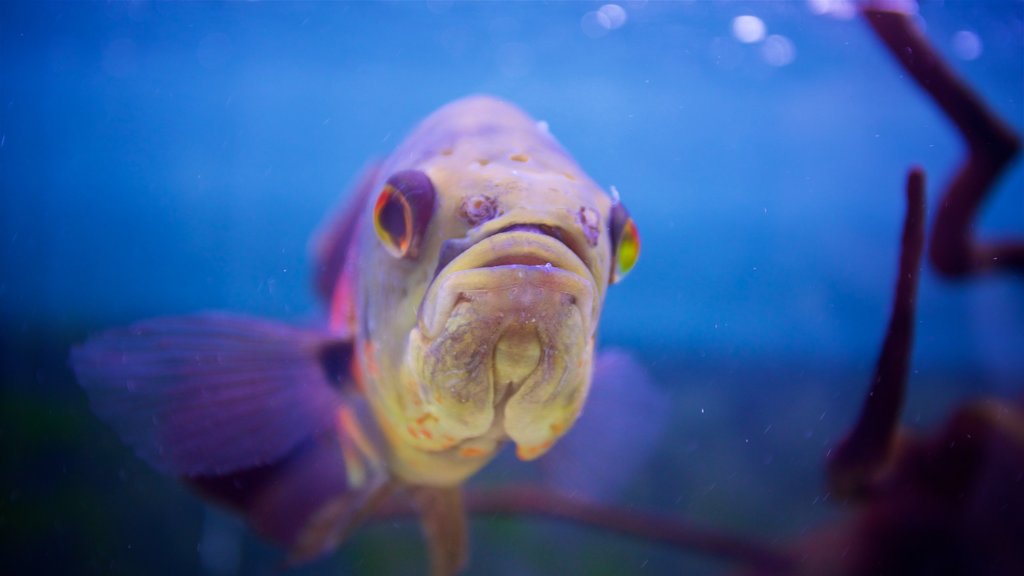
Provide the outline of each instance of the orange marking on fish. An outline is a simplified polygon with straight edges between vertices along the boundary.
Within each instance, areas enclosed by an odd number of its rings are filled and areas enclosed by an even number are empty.
[[[352,252],[354,247],[350,246],[348,255],[341,279],[336,286],[330,302],[329,326],[332,331],[348,334],[355,332],[356,321],[354,276],[352,268],[354,259]]]
[[[363,349],[363,353],[367,374],[373,378],[379,378],[379,368],[376,362],[375,355],[375,346],[371,340],[367,340],[364,344]]]
[[[465,458],[478,458],[486,455],[487,451],[481,448],[477,447],[468,446],[460,449],[458,453],[459,456]]]
[[[530,446],[517,446],[516,451],[517,458],[521,460],[531,460],[547,450],[552,446],[554,439],[550,439],[538,445]]]
[[[359,359],[358,355],[353,354],[350,363],[350,373],[356,385],[357,390],[363,395],[367,395],[367,387]]]
[[[413,425],[414,424],[408,424],[407,429],[408,433],[414,438],[416,439],[420,439],[420,437],[417,431]]]

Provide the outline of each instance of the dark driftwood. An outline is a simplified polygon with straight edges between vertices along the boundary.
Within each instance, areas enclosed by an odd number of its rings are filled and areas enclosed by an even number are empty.
[[[506,516],[522,517],[527,516],[581,525],[667,545],[686,551],[705,555],[757,568],[770,573],[785,573],[792,564],[791,558],[782,551],[729,534],[695,526],[662,516],[617,506],[589,502],[537,486],[519,486],[514,487],[468,490],[464,497],[467,511],[479,519]],[[373,519],[380,520],[410,516],[415,512],[405,500],[392,500],[377,510]]]
[[[963,277],[988,270],[1002,269],[1024,274],[1024,240],[980,242],[974,237],[973,229],[980,207],[1001,175],[1017,154],[1021,145],[1020,139],[953,70],[934,49],[909,16],[897,12],[868,8],[863,13],[872,29],[904,69],[933,100],[954,124],[966,142],[968,150],[967,157],[943,193],[936,214],[930,242],[929,253],[932,263],[939,272],[949,277]]]
[[[827,469],[830,487],[833,493],[840,497],[856,495],[866,490],[874,477],[888,462],[893,451],[906,389],[909,366],[913,345],[916,294],[924,242],[925,182],[924,173],[915,167],[908,175],[906,191],[908,205],[903,227],[898,277],[893,308],[882,349],[876,364],[871,386],[858,420],[850,433],[837,447],[830,456]]]

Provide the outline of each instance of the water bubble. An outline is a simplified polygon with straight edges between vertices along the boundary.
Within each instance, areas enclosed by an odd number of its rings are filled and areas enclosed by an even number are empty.
[[[591,38],[598,38],[604,36],[610,31],[619,28],[625,24],[628,18],[627,12],[620,5],[614,4],[606,4],[601,6],[598,10],[585,13],[581,19],[580,25],[585,35]]]
[[[971,61],[976,59],[983,53],[983,46],[980,37],[974,32],[967,30],[962,30],[955,33],[952,39],[952,47],[955,54],[961,59],[967,61]]]
[[[765,23],[758,17],[751,15],[741,15],[733,19],[732,26],[732,31],[735,38],[741,42],[746,43],[753,43],[758,42],[764,39],[766,31]]]
[[[771,66],[780,67],[790,64],[795,58],[795,48],[792,42],[784,36],[778,35],[770,35],[765,41],[761,49],[762,58]]]
[[[599,8],[598,13],[603,14],[606,18],[608,23],[609,29],[615,29],[619,28],[625,24],[628,18],[626,11],[620,6],[616,4],[605,4]]]
[[[848,20],[854,18],[857,13],[857,8],[855,4],[855,0],[807,0],[808,7],[814,14],[832,17],[837,19]]]

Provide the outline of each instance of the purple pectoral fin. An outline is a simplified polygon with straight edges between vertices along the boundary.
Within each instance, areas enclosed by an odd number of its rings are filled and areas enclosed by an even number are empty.
[[[669,420],[669,401],[667,392],[656,385],[641,365],[622,350],[604,350],[596,360],[591,390],[580,417],[570,430],[540,461],[544,482],[562,492],[581,496],[594,501],[606,501],[614,498],[651,459]]]
[[[289,564],[297,564],[312,560],[334,549],[388,491],[390,484],[380,468],[371,470],[360,486],[353,486],[350,481],[339,432],[331,430],[303,442],[285,458],[273,464],[217,476],[200,476],[189,479],[189,483],[205,495],[226,504],[242,514],[259,533],[289,550]]]
[[[163,472],[187,476],[221,474],[265,464],[285,456],[303,440],[331,426],[341,399],[328,358],[341,353],[346,345],[322,332],[303,330],[257,319],[218,314],[155,319],[102,333],[72,351],[72,366],[96,410],[144,460]]]

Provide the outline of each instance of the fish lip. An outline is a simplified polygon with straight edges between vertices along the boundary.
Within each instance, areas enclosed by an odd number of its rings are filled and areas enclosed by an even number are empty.
[[[510,272],[521,272],[533,283],[539,283],[572,296],[582,318],[592,326],[597,310],[596,281],[590,269],[577,253],[560,240],[532,225],[514,225],[486,237],[468,247],[450,261],[437,273],[425,292],[417,317],[419,331],[430,339],[436,337],[464,292],[458,288],[460,273],[491,268],[499,275],[506,275]],[[441,290],[445,290],[445,298],[440,298]]]
[[[432,278],[436,279],[450,263],[477,244],[491,237],[511,232],[526,232],[544,235],[548,236],[563,244],[577,256],[585,265],[591,277],[596,278],[592,264],[592,259],[585,248],[577,238],[563,229],[553,225],[537,223],[519,223],[506,226],[478,239],[461,238],[449,239],[443,243],[441,253]]]

